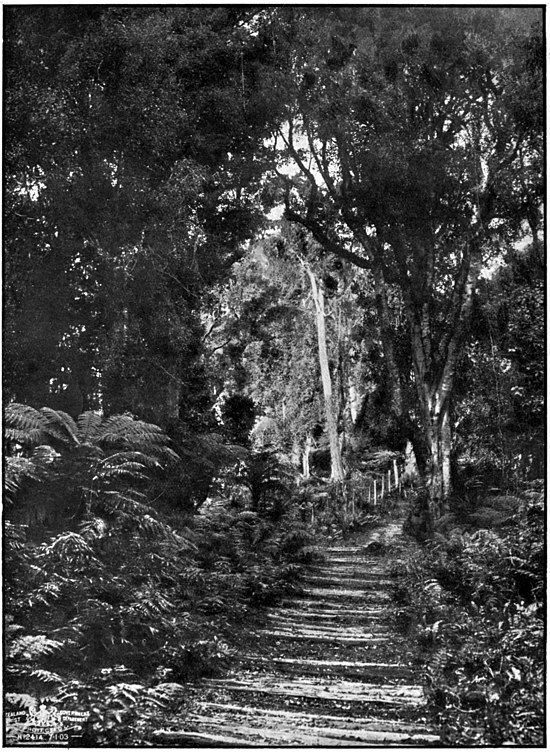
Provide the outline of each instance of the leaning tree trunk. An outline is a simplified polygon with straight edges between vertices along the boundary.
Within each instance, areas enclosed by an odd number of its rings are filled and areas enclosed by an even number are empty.
[[[304,266],[308,274],[312,289],[312,293],[315,306],[318,341],[318,352],[323,390],[327,432],[329,440],[331,463],[331,479],[340,482],[344,480],[344,472],[339,441],[335,406],[332,389],[332,382],[329,367],[325,321],[324,298],[322,285],[318,284],[313,272],[304,261]]]

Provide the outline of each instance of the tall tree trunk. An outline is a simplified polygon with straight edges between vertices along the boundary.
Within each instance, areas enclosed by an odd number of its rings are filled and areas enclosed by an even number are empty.
[[[424,423],[429,453],[428,460],[425,471],[425,480],[427,488],[431,519],[437,519],[445,509],[446,502],[450,495],[452,489],[451,484],[451,429],[449,404],[447,400],[443,405],[438,406],[439,400],[437,395],[429,400],[430,409],[424,417]]]
[[[382,265],[378,254],[373,254],[373,273],[376,307],[378,315],[387,376],[389,383],[391,397],[390,404],[390,410],[399,424],[403,422],[404,417],[402,392],[399,369],[395,352],[395,339],[387,295],[387,285],[385,281]]]
[[[302,262],[310,280],[315,307],[318,342],[318,352],[323,390],[327,431],[329,442],[331,461],[331,479],[340,482],[344,480],[344,473],[338,436],[336,409],[334,402],[328,357],[325,321],[324,298],[322,284],[318,284],[313,272],[307,264]]]
[[[348,379],[348,401],[352,426],[355,427],[358,419],[361,404],[361,400],[353,376],[349,374]]]
[[[305,479],[310,479],[310,456],[313,444],[312,436],[308,433],[306,436],[304,444],[304,448],[302,456],[302,474]]]

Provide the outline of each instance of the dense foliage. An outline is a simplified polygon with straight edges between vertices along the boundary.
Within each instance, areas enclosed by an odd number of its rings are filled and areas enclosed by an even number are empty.
[[[298,506],[291,504],[293,480],[274,458],[265,454],[226,468],[198,516],[184,519],[173,509],[159,508],[152,496],[155,484],[146,482],[137,450],[112,453],[105,459],[92,458],[94,487],[80,514],[71,506],[72,514],[62,530],[40,543],[27,537],[38,526],[19,523],[18,503],[29,504],[38,496],[19,497],[25,479],[42,486],[57,481],[57,500],[70,498],[66,490],[82,491],[80,479],[90,474],[90,458],[80,458],[84,470],[75,473],[75,464],[46,444],[39,456],[30,449],[7,459],[13,504],[5,530],[5,588],[7,649],[6,698],[11,709],[34,707],[37,699],[90,713],[86,743],[126,745],[144,740],[160,720],[162,711],[185,698],[184,681],[216,671],[230,658],[235,625],[251,622],[251,611],[293,587],[311,543]],[[144,432],[165,451],[166,436],[158,429],[120,415],[104,421],[96,413],[82,417],[71,439],[89,452],[95,442],[143,441]],[[11,404],[6,421],[12,442],[20,429],[9,426],[25,424],[25,438],[32,434],[31,421],[58,429],[61,415]],[[126,479],[124,490],[112,486],[113,477]],[[49,528],[41,516],[39,528],[43,540]],[[42,473],[41,462],[47,453],[49,467]],[[54,438],[67,439],[67,433],[53,431]],[[64,429],[72,427],[66,419]]]
[[[535,15],[519,15],[513,10],[419,8],[396,9],[362,8],[356,11],[345,8],[291,8],[265,15],[266,33],[278,34],[281,63],[265,76],[281,110],[273,133],[281,154],[278,173],[284,187],[285,217],[310,231],[325,252],[369,271],[374,286],[390,401],[387,408],[412,441],[414,425],[421,440],[415,447],[417,463],[426,483],[429,515],[437,517],[451,491],[452,412],[458,367],[471,317],[475,289],[484,265],[523,236],[527,225],[535,238],[540,229],[542,178],[541,28]],[[410,351],[410,364],[398,361],[392,292],[405,319]],[[412,405],[404,399],[403,390],[410,381],[414,385]]]
[[[183,683],[228,661],[236,625],[248,624],[255,609],[294,585],[314,537],[356,524],[373,480],[407,458],[407,478],[418,490],[409,511],[409,529],[427,544],[409,565],[406,612],[431,660],[431,701],[450,743],[536,743],[539,739],[542,501],[537,483],[545,471],[543,177],[543,39],[540,8],[228,6],[6,6],[4,21],[4,356],[6,687],[10,707],[29,707],[40,698],[75,708],[93,708],[85,743],[123,745],[146,741],[159,713],[184,697]]]
[[[261,218],[252,198],[258,191],[262,132],[252,121],[242,101],[241,57],[262,52],[241,27],[248,13],[232,9],[106,8],[11,8],[6,11],[6,212],[7,224],[5,394],[38,407],[45,405],[75,413],[102,405],[109,413],[129,410],[164,426],[182,410],[186,419],[196,422],[205,385],[200,366],[201,328],[197,313],[203,289],[224,274]],[[250,147],[258,147],[253,160]]]
[[[449,746],[540,746],[543,742],[545,682],[544,674],[546,593],[545,584],[544,494],[538,481],[515,494],[486,498],[483,505],[457,505],[454,515],[442,520],[433,540],[420,552],[402,562],[398,595],[400,621],[416,644],[417,658],[426,663],[429,706],[435,720],[442,727],[442,741]]]

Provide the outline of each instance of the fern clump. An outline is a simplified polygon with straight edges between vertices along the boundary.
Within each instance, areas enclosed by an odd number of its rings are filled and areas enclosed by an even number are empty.
[[[85,413],[76,420],[57,411],[14,405],[7,410],[7,430],[12,471],[9,488],[12,504],[7,513],[5,542],[7,621],[7,666],[5,688],[13,710],[25,705],[29,697],[45,698],[68,709],[91,710],[86,745],[131,745],[147,738],[159,715],[183,699],[182,684],[197,677],[222,671],[232,659],[234,641],[256,609],[296,587],[311,540],[293,503],[294,483],[286,467],[278,467],[274,457],[252,457],[223,465],[211,487],[212,497],[192,519],[154,501],[162,492],[162,478],[166,470],[182,471],[162,429],[124,415],[104,419],[99,413]]]
[[[544,548],[544,501],[542,492],[535,488],[525,488],[514,497],[490,498],[485,505],[499,514],[491,527],[487,527],[487,517],[462,516],[462,524],[446,522],[420,553],[410,556],[404,564],[406,575],[399,575],[400,621],[416,640],[418,653],[426,660],[430,708],[444,731],[443,742],[448,745],[536,746],[542,743],[545,651],[544,636],[545,559]],[[483,525],[476,529],[475,520]]]
[[[39,410],[15,402],[6,406],[4,413],[4,430],[9,450],[7,459],[6,490],[11,504],[6,513],[13,521],[29,525],[32,531],[41,534],[46,526],[53,530],[63,530],[68,524],[90,519],[94,515],[110,521],[140,524],[147,530],[156,524],[142,489],[153,474],[177,460],[177,456],[169,446],[169,439],[159,427],[135,419],[129,415],[117,415],[104,419],[100,413],[88,411],[74,420],[68,414],[45,407]]]

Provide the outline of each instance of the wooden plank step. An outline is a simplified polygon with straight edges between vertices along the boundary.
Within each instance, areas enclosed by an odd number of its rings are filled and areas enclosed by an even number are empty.
[[[282,746],[297,747],[364,747],[368,742],[368,746],[404,746],[419,745],[426,746],[430,739],[385,735],[380,732],[373,732],[369,740],[364,736],[352,737],[362,732],[350,732],[341,734],[312,729],[278,730],[262,730],[252,727],[243,727],[221,726],[218,733],[159,730],[152,732],[156,741],[180,747],[244,747],[278,747]]]
[[[370,590],[380,588],[388,588],[394,583],[391,579],[379,577],[360,577],[353,578],[349,577],[327,576],[308,575],[303,579],[306,585],[311,585],[327,587],[337,587],[343,584],[349,589],[361,589]]]
[[[344,598],[347,599],[367,599],[375,601],[382,601],[387,602],[391,600],[390,594],[383,591],[377,591],[371,592],[364,590],[356,590],[348,588],[343,588],[329,587],[325,588],[317,587],[305,587],[303,590],[304,595],[327,599],[325,598],[336,599]]]
[[[334,618],[330,618],[325,617],[316,621],[304,619],[304,613],[294,611],[287,616],[283,613],[273,614],[266,614],[267,618],[272,622],[276,628],[315,630],[322,630],[328,633],[333,632],[351,634],[362,634],[366,631],[375,633],[384,632],[390,632],[387,623],[379,617],[366,619],[363,622],[361,626],[354,626],[358,620],[353,620],[352,624],[343,625],[334,623]]]
[[[381,621],[386,618],[388,608],[380,607],[350,608],[331,609],[327,608],[318,608],[315,610],[307,610],[300,608],[294,608],[289,606],[277,609],[271,608],[266,613],[267,618],[294,618],[301,619],[303,618],[311,620],[318,619],[325,619],[333,621],[343,617],[348,617],[352,618],[359,617],[375,621]],[[318,606],[322,604],[317,603]]]
[[[296,669],[296,673],[307,673],[311,670],[339,671],[343,677],[348,672],[354,674],[359,673],[373,677],[407,679],[414,678],[415,670],[406,665],[375,662],[368,662],[337,660],[323,660],[303,658],[269,657],[252,654],[245,654],[240,657],[246,661],[273,666],[278,668],[285,667],[291,669]]]
[[[388,577],[388,571],[386,567],[377,569],[367,568],[362,564],[358,566],[339,566],[341,565],[328,566],[308,567],[308,571],[314,575],[327,576],[358,577]]]
[[[380,718],[364,716],[332,715],[314,711],[306,712],[294,710],[272,709],[260,708],[253,706],[219,703],[208,701],[200,701],[196,707],[212,714],[220,712],[231,712],[245,717],[251,715],[260,719],[268,725],[275,723],[279,725],[287,723],[294,723],[326,726],[330,724],[338,724],[343,728],[381,730],[388,730],[394,733],[413,734],[429,734],[432,729],[424,724],[414,723],[388,718]]]
[[[381,556],[376,557],[363,555],[359,555],[354,557],[328,557],[325,559],[324,566],[340,565],[349,566],[360,566],[366,568],[378,566],[381,567]]]
[[[204,723],[220,733],[227,738],[232,736],[237,740],[244,738],[247,742],[253,739],[256,743],[267,742],[289,745],[298,745],[302,747],[352,746],[398,744],[433,742],[438,740],[436,736],[417,735],[416,739],[407,734],[402,734],[390,731],[379,731],[333,727],[296,726],[285,728],[271,728],[254,726],[228,722],[219,724],[205,716],[191,716],[189,720],[198,723]]]
[[[283,598],[280,602],[281,606],[287,605],[290,607],[297,609],[303,608],[318,611],[320,606],[334,613],[350,614],[354,612],[358,615],[371,613],[373,609],[373,603],[377,603],[370,598],[370,602],[365,602],[365,608],[348,608],[345,604],[345,600],[337,599],[325,599],[320,601],[320,599],[300,598],[295,597],[293,598]],[[379,613],[387,612],[387,608],[379,606]]]
[[[301,631],[302,632],[287,630],[270,630],[264,629],[256,632],[264,637],[271,637],[279,640],[286,639],[336,644],[359,645],[375,645],[388,642],[390,638],[388,635],[382,636],[366,633],[361,636],[347,636],[342,634]]]
[[[322,625],[338,627],[345,629],[350,626],[372,625],[373,628],[385,626],[389,623],[387,614],[380,612],[364,611],[357,609],[348,609],[353,613],[346,613],[346,611],[328,610],[313,610],[288,608],[266,613],[267,625],[271,626],[280,620],[287,620],[301,622],[306,626],[318,626]]]
[[[262,627],[260,631],[271,630],[295,632],[315,634],[338,635],[364,637],[368,635],[377,636],[382,634],[389,635],[393,634],[392,630],[387,625],[379,624],[373,627],[369,624],[358,626],[346,626],[330,624],[304,624],[302,621],[279,619],[271,626],[267,627]]]
[[[321,680],[316,681],[311,677],[285,680],[282,676],[261,674],[237,679],[205,679],[203,685],[211,689],[228,690],[234,691],[320,699],[341,702],[364,702],[376,704],[399,706],[417,706],[425,703],[422,687],[417,685],[388,685],[370,684],[333,679],[329,682]]]
[[[236,737],[232,735],[180,730],[159,729],[154,731],[152,735],[156,742],[160,744],[181,747],[255,747],[259,745],[254,741]]]

